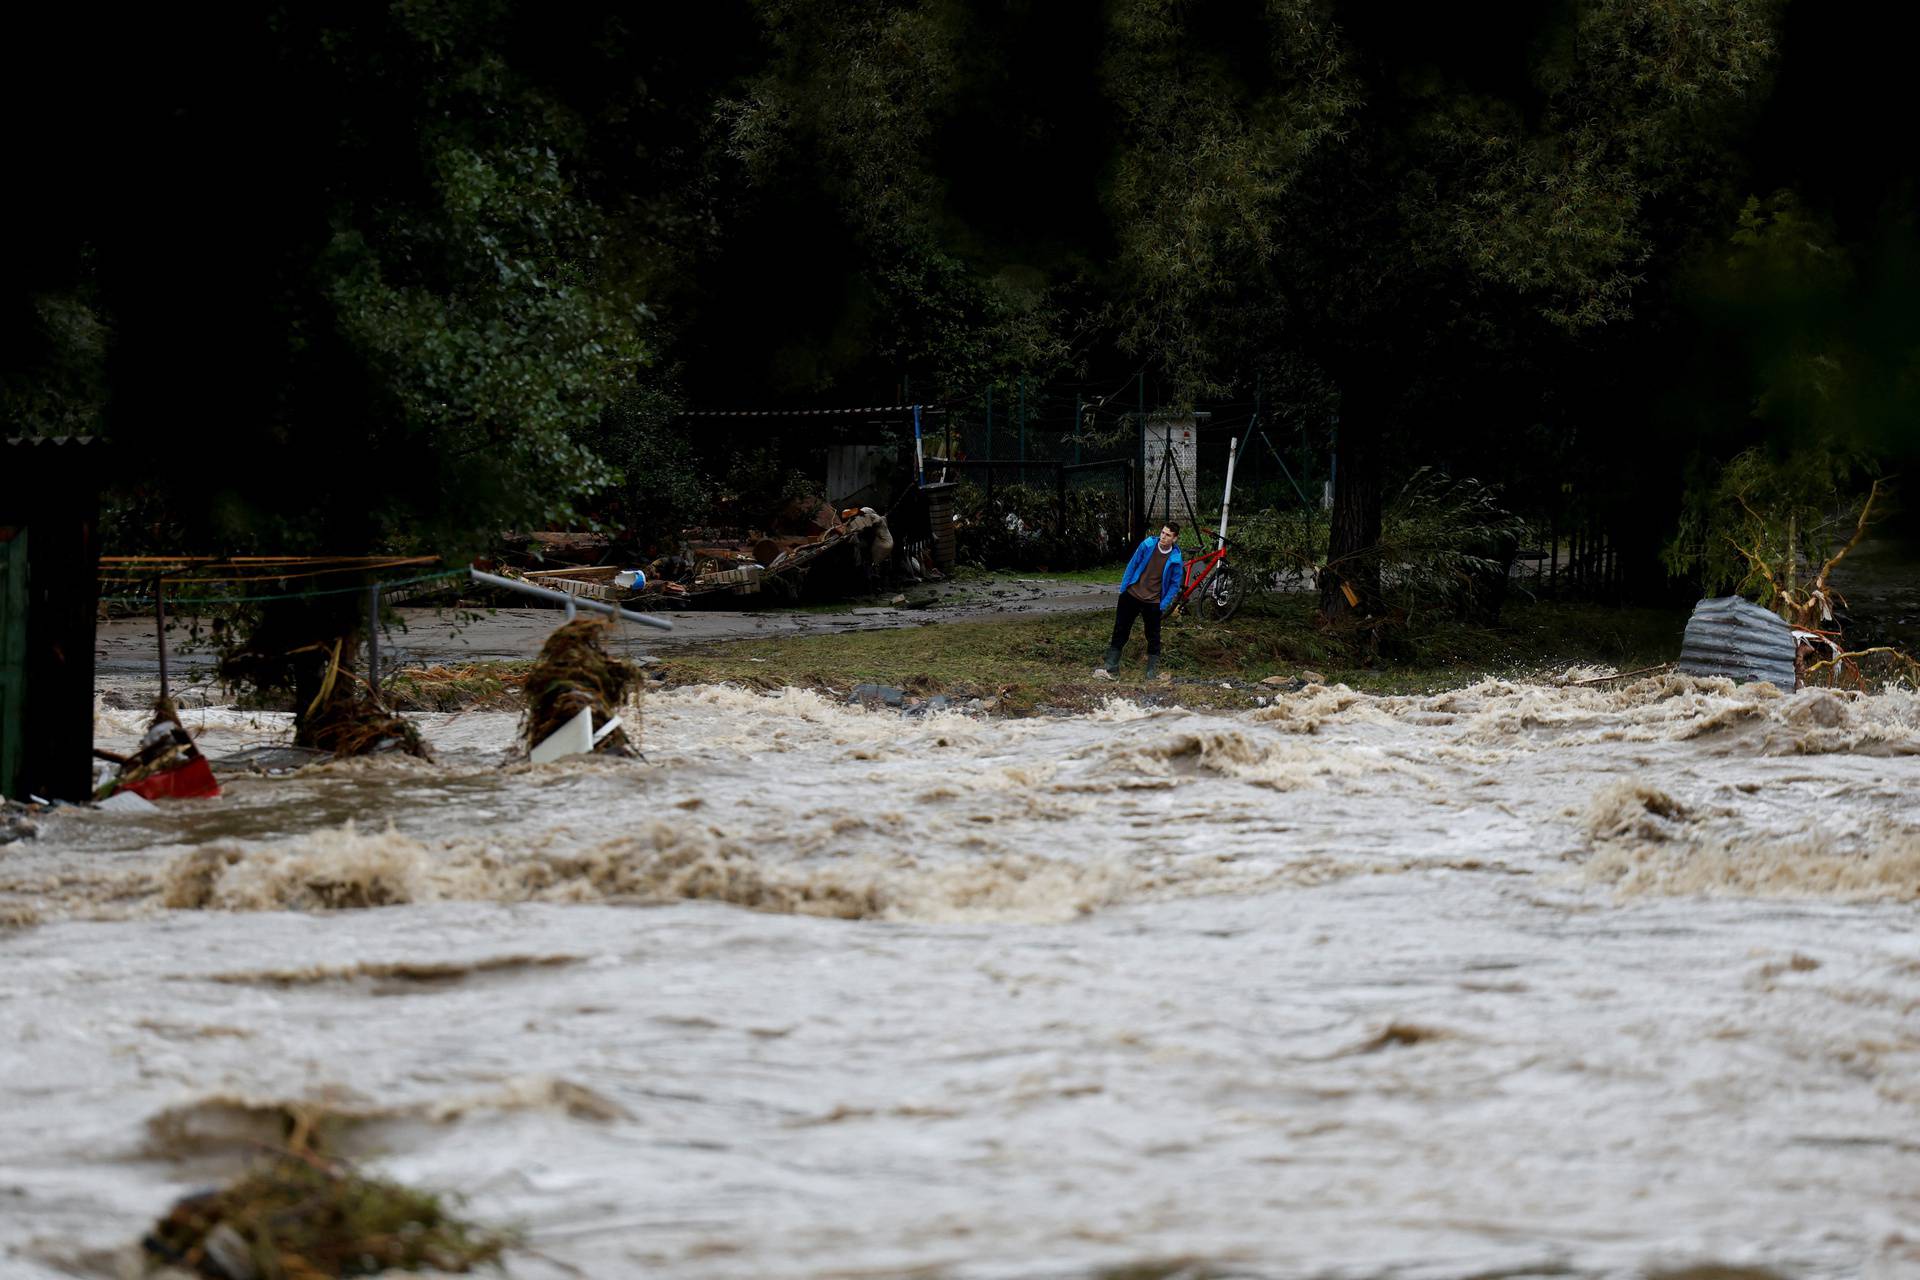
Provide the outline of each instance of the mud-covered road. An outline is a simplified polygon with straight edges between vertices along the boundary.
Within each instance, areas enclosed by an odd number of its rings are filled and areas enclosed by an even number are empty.
[[[906,593],[910,603],[896,605],[885,601],[815,609],[688,610],[661,614],[674,623],[671,633],[622,623],[616,644],[623,652],[638,654],[730,640],[844,633],[850,631],[935,625],[939,623],[1022,618],[1111,607],[1112,587],[1004,575],[953,583],[921,584]],[[468,612],[404,606],[382,640],[383,670],[396,665],[533,659],[561,616],[554,608],[511,608]],[[149,616],[102,622],[97,633],[96,662],[104,680],[158,671],[154,620]],[[206,646],[193,644],[184,624],[177,622],[170,634],[170,657],[176,672],[190,673],[208,670],[213,660]]]

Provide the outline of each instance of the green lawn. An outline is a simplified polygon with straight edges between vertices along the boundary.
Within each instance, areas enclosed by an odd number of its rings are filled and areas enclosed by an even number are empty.
[[[1311,596],[1267,596],[1226,625],[1208,625],[1183,617],[1165,625],[1162,670],[1173,679],[1144,690],[1156,699],[1192,705],[1244,705],[1263,691],[1257,682],[1272,675],[1296,677],[1306,670],[1360,689],[1384,692],[1428,691],[1463,685],[1488,675],[1517,676],[1554,673],[1572,665],[1612,665],[1626,670],[1670,660],[1677,654],[1684,612],[1580,605],[1515,605],[1494,628],[1448,623],[1402,638],[1391,657],[1360,657],[1319,627]],[[1109,611],[1096,611],[1021,620],[935,623],[910,628],[732,642],[667,656],[661,665],[670,684],[734,681],[764,688],[792,685],[844,692],[856,683],[873,682],[959,696],[999,696],[1010,711],[1040,705],[1089,705],[1118,691],[1139,694],[1145,647],[1136,629],[1116,682],[1092,679],[1112,622]]]
[[[1097,585],[1110,585],[1117,588],[1126,567],[1126,561],[1118,561],[1111,564],[1082,569],[1061,571],[1004,571],[1004,576],[1037,580],[1082,583]]]

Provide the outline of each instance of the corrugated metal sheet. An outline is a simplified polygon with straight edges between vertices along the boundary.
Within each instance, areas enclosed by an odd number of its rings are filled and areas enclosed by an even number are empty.
[[[856,498],[873,498],[876,503],[885,504],[888,477],[899,456],[899,448],[890,446],[849,445],[832,447],[827,450],[826,499],[836,508],[870,503],[855,503]]]
[[[1678,670],[1689,675],[1726,677],[1739,681],[1767,681],[1786,691],[1796,686],[1795,657],[1798,645],[1788,624],[1774,613],[1737,596],[1703,599],[1697,603],[1686,628]]]

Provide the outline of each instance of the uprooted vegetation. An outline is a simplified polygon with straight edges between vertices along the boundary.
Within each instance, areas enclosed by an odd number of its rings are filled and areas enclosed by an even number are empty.
[[[499,1261],[511,1237],[461,1219],[442,1196],[358,1173],[340,1162],[290,1154],[257,1165],[222,1189],[182,1199],[158,1222],[143,1244],[153,1261],[214,1280],[248,1276],[286,1280],[318,1280],[377,1275],[393,1270],[462,1274]]]
[[[213,1280],[336,1280],[401,1271],[462,1274],[499,1262],[514,1237],[463,1219],[442,1195],[366,1175],[313,1149],[313,1129],[297,1125],[290,1145],[253,1165],[223,1188],[182,1198],[159,1220],[142,1242],[149,1275],[164,1266]]]
[[[1709,592],[1732,591],[1751,596],[1801,633],[1799,663],[1803,681],[1864,688],[1897,680],[1920,682],[1920,661],[1897,644],[1868,642],[1855,649],[1848,600],[1833,577],[1888,510],[1892,491],[1887,479],[1872,478],[1865,493],[1849,496],[1845,460],[1830,451],[1811,446],[1784,458],[1756,449],[1740,454],[1722,468],[1717,483],[1684,519],[1679,533],[1664,552],[1670,571],[1696,574]]]
[[[637,694],[641,678],[639,668],[608,653],[603,642],[610,626],[602,620],[582,618],[560,625],[547,640],[524,681],[527,702],[524,720],[524,744],[530,750],[585,710],[591,711],[591,727],[597,734],[626,706],[621,726],[595,739],[595,750],[608,755],[629,755],[636,749],[624,726],[631,724],[638,736],[638,709],[629,695]]]

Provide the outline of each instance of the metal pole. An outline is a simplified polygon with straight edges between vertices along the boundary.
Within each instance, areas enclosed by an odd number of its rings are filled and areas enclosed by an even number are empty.
[[[165,622],[164,577],[156,577],[155,582],[156,616],[156,629],[160,686],[160,693],[162,700],[170,699],[167,644],[165,638]]]
[[[986,486],[986,496],[989,508],[992,504],[994,493],[993,406],[993,388],[991,384],[986,389]]]
[[[1141,488],[1136,500],[1136,519],[1140,537],[1144,535],[1146,528],[1146,516],[1148,497],[1146,493],[1145,465],[1145,451],[1147,426],[1144,405],[1144,367],[1138,375],[1137,408],[1138,441],[1137,450],[1137,471],[1142,481]]]
[[[1309,500],[1280,453],[1263,429],[1260,434],[1270,453],[1274,458],[1305,507],[1310,511],[1314,504]]]
[[[619,617],[661,630],[673,630],[672,622],[655,616],[638,613],[591,599],[577,599],[569,594],[470,568],[469,573],[472,580],[560,604],[584,608],[603,614]]]
[[[922,434],[922,407],[916,403],[913,407],[913,427],[917,482],[924,488],[925,476]]]
[[[1056,526],[1059,537],[1064,541],[1067,531],[1067,503],[1066,470],[1064,462],[1056,461],[1054,465],[1056,496]]]
[[[1026,375],[1022,374],[1019,381],[1018,422],[1018,451],[1019,465],[1017,474],[1020,482],[1024,484],[1025,476],[1024,471],[1026,428]]]
[[[1229,456],[1218,531],[1218,549],[1224,549],[1227,532],[1234,478],[1238,441],[1230,437],[1229,444]]]
[[[379,687],[379,607],[380,585],[376,583],[369,587],[368,602],[368,681],[370,689],[377,699]]]
[[[1076,392],[1073,426],[1073,461],[1077,466],[1081,461],[1081,434],[1083,407],[1083,401],[1081,395]]]

